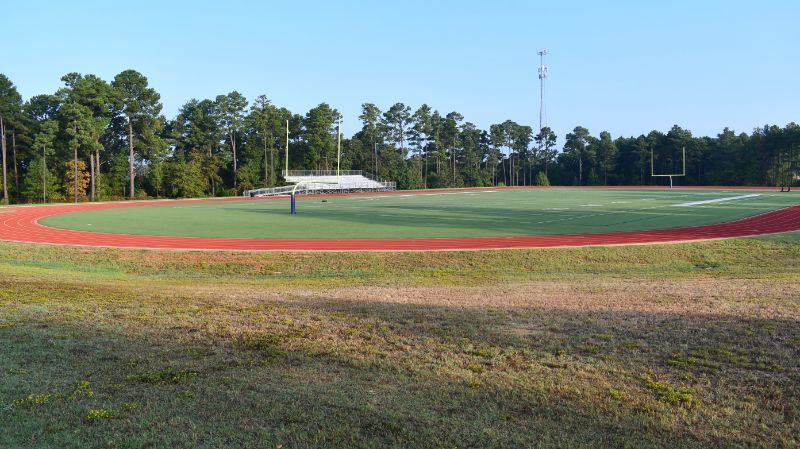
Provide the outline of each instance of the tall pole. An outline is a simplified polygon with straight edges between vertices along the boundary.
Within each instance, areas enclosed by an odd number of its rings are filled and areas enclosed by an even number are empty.
[[[548,67],[544,63],[544,58],[548,53],[548,49],[543,49],[537,52],[540,57],[540,65],[538,69],[538,74],[540,81],[540,101],[539,124],[540,133],[543,127],[544,105],[544,94],[545,80],[548,74]]]
[[[682,149],[683,162],[683,166],[682,175],[685,176],[686,174],[686,158],[685,145]]]
[[[340,181],[340,166],[341,144],[341,113],[338,117],[337,136],[337,185]]]
[[[284,178],[289,175],[288,174],[288,167],[289,167],[288,163],[289,157],[289,121],[287,118],[286,123],[286,131],[285,152],[285,167]]]

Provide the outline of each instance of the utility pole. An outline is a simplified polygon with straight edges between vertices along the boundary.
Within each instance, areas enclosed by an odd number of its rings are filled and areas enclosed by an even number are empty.
[[[541,132],[543,126],[545,111],[544,99],[545,87],[545,81],[548,75],[548,67],[544,63],[544,58],[548,53],[548,49],[542,49],[537,52],[540,57],[540,64],[538,70],[538,75],[540,82],[540,100],[539,123],[539,131]]]

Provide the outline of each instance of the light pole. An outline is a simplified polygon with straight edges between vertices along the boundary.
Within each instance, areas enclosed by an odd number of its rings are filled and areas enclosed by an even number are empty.
[[[338,115],[337,138],[337,186],[340,182],[340,167],[341,145],[341,128],[342,118],[341,114]]]
[[[538,69],[538,76],[540,80],[540,103],[539,126],[540,133],[543,126],[544,106],[544,92],[545,80],[548,75],[548,67],[544,63],[544,58],[548,53],[548,49],[543,49],[538,51],[538,55],[540,56],[540,65]]]
[[[288,165],[289,157],[289,121],[287,118],[286,123],[286,128],[285,151],[285,165],[284,178],[289,175],[288,174],[289,164]]]

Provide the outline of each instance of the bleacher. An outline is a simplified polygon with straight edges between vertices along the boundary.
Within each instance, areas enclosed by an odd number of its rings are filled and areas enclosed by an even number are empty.
[[[277,187],[248,190],[243,193],[244,196],[255,197],[290,195],[293,190],[298,194],[356,193],[361,192],[392,191],[396,189],[396,183],[384,180],[369,173],[358,170],[352,171],[327,171],[299,170],[283,170],[282,173],[285,180],[292,185]]]

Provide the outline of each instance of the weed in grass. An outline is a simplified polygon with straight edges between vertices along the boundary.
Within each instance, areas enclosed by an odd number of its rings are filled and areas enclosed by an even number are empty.
[[[603,334],[598,334],[593,337],[596,339],[602,341],[610,341],[613,339],[613,335],[606,333],[601,333]]]
[[[144,373],[128,376],[128,380],[152,384],[158,384],[177,383],[195,378],[199,375],[196,371],[185,369],[177,369],[169,367],[160,371],[154,372]]]
[[[766,321],[761,324],[761,329],[767,333],[767,334],[772,335],[777,331],[777,325],[772,322]]]
[[[181,390],[176,393],[178,397],[188,398],[192,398],[195,396],[193,392],[190,390]]]
[[[471,371],[477,374],[484,372],[485,368],[483,365],[475,363],[469,363],[466,368],[470,371]]]
[[[785,393],[784,389],[780,387],[772,385],[774,386],[769,386],[763,389],[763,393],[764,397],[770,399],[775,400],[783,398]]]
[[[97,421],[101,420],[117,418],[118,417],[117,413],[113,410],[100,408],[101,409],[89,409],[85,418],[89,421]]]
[[[237,341],[237,346],[245,350],[256,351],[269,358],[274,358],[283,355],[283,351],[281,347],[286,338],[284,335],[278,334],[273,334],[269,335],[248,336]]]
[[[124,403],[122,406],[122,410],[127,412],[131,412],[139,408],[137,403]]]
[[[614,399],[619,400],[623,398],[623,393],[620,389],[609,389],[608,394],[610,398]]]
[[[734,366],[740,368],[767,371],[783,371],[783,366],[777,363],[766,361],[757,348],[750,350],[735,348],[731,348],[719,345],[714,345],[710,346],[704,346],[690,352],[695,359],[703,360],[703,366],[716,367],[723,365]]]
[[[595,355],[600,353],[601,349],[597,344],[590,343],[586,344],[585,344],[581,347],[582,351],[588,354]]]
[[[676,405],[685,404],[690,406],[698,402],[693,389],[686,387],[676,387],[667,381],[655,381],[649,374],[644,374],[640,377],[644,382],[647,388],[655,391],[658,395],[658,400],[665,403]]]
[[[673,353],[671,359],[667,362],[670,366],[678,368],[687,368],[697,364],[698,360],[697,358],[689,356],[684,356],[679,353]]]
[[[45,393],[41,393],[39,394],[30,394],[24,398],[18,399],[13,402],[13,405],[19,407],[36,407],[41,406],[48,402],[51,398],[53,394]]]
[[[694,268],[702,270],[715,269],[719,268],[723,265],[717,262],[707,261],[703,261],[694,264]]]
[[[90,381],[86,380],[77,380],[73,390],[69,397],[73,400],[84,398],[92,398],[95,394],[93,390],[89,388],[90,386]]]
[[[621,345],[625,348],[631,350],[637,350],[642,348],[642,346],[640,342],[636,341],[626,341]]]

